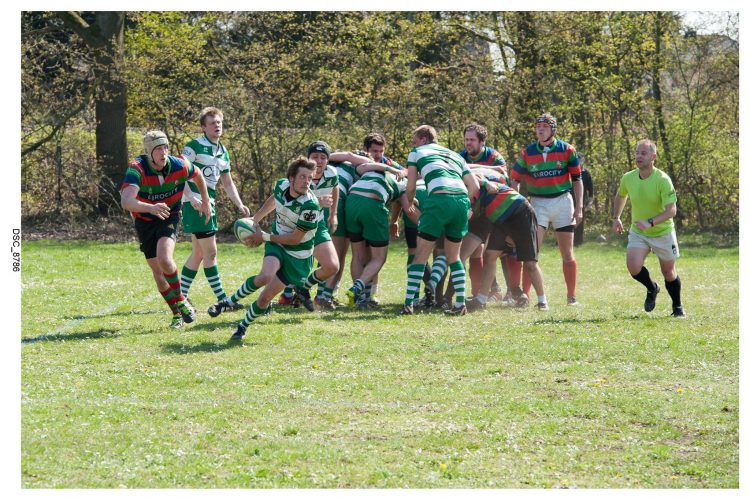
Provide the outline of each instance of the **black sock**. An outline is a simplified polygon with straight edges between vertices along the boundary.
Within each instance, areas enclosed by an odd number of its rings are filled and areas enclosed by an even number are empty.
[[[680,293],[681,289],[681,282],[679,276],[677,276],[674,281],[669,282],[665,280],[665,286],[672,300],[673,308],[682,306],[681,305]]]
[[[428,285],[430,281],[430,277],[432,272],[432,268],[430,264],[425,264],[425,269],[422,280],[425,285]]]
[[[646,287],[648,291],[652,291],[656,288],[656,283],[651,280],[649,272],[647,268],[643,266],[640,271],[637,275],[631,275],[634,279],[642,284]]]

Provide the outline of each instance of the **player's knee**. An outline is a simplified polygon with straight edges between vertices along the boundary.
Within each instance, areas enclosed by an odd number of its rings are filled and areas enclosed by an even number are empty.
[[[254,280],[254,284],[259,288],[264,286],[268,284],[274,276],[274,274],[266,272],[262,272],[256,276]]]
[[[205,252],[202,259],[205,264],[211,264],[215,263],[217,256],[217,250],[213,249],[206,252]]]
[[[176,270],[176,265],[171,257],[172,256],[163,255],[165,256],[157,256],[157,263],[162,273],[171,274]]]

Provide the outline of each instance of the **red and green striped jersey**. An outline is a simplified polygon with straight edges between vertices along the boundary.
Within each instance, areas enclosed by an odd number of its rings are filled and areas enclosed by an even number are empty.
[[[139,188],[136,199],[141,202],[153,205],[164,202],[170,209],[170,217],[179,214],[182,206],[182,195],[187,181],[194,178],[197,172],[192,164],[187,160],[181,157],[169,156],[165,167],[161,172],[157,172],[148,162],[146,155],[140,155],[128,167],[120,190],[129,185],[133,185]],[[132,212],[133,217],[148,221],[156,221],[157,217],[148,213]]]
[[[480,189],[475,206],[475,210],[495,224],[499,225],[506,221],[515,211],[519,207],[527,200],[522,195],[506,185],[499,184],[497,193],[488,193],[484,186]]]
[[[466,163],[493,166],[506,166],[506,161],[498,151],[490,147],[484,146],[477,157],[471,157],[466,149],[458,153],[465,159]]]
[[[555,197],[568,192],[572,192],[572,178],[580,176],[581,166],[575,150],[573,146],[559,139],[555,140],[549,147],[542,147],[536,140],[521,151],[518,159],[510,173],[511,179],[518,181],[525,180],[527,184],[528,194],[532,196],[547,197]]]

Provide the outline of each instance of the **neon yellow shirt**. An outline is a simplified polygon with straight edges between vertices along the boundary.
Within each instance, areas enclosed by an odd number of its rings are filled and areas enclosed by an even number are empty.
[[[656,237],[671,233],[674,229],[674,223],[672,218],[652,226],[645,231],[641,231],[634,223],[639,220],[646,220],[656,216],[665,210],[665,206],[677,202],[677,197],[671,179],[666,173],[654,167],[652,174],[646,179],[640,179],[638,168],[623,175],[620,182],[619,193],[621,197],[630,196],[632,211],[632,222],[630,230],[636,233],[649,237]]]

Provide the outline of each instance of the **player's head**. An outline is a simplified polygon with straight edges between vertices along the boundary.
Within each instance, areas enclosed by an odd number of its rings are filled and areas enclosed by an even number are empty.
[[[294,192],[298,194],[306,194],[312,181],[314,172],[316,167],[316,163],[310,159],[306,158],[302,156],[298,156],[290,161],[287,168],[287,177]]]
[[[413,145],[417,147],[426,144],[437,143],[438,137],[437,133],[434,127],[427,125],[421,125],[414,130],[413,135]]]
[[[318,168],[323,168],[327,163],[332,150],[328,144],[321,140],[311,142],[307,149],[307,158],[315,162]]]
[[[635,150],[635,159],[636,163],[639,168],[647,168],[653,165],[657,155],[657,149],[655,143],[648,139],[642,139],[637,142]]]
[[[555,136],[557,128],[557,120],[552,114],[545,112],[537,117],[535,120],[535,129],[537,137],[540,142],[546,142],[551,140]]]
[[[145,153],[150,161],[161,169],[166,165],[167,158],[169,150],[169,143],[166,135],[164,132],[157,130],[152,130],[145,133],[143,140]]]
[[[480,153],[485,144],[487,136],[487,130],[484,126],[474,123],[467,125],[464,129],[464,145],[470,156],[475,156]]]
[[[215,107],[206,107],[200,112],[199,121],[203,132],[211,139],[216,140],[223,134],[223,112],[219,109]]]
[[[364,140],[364,148],[367,153],[377,162],[381,161],[383,156],[386,144],[385,138],[380,134],[375,132],[367,135]]]

